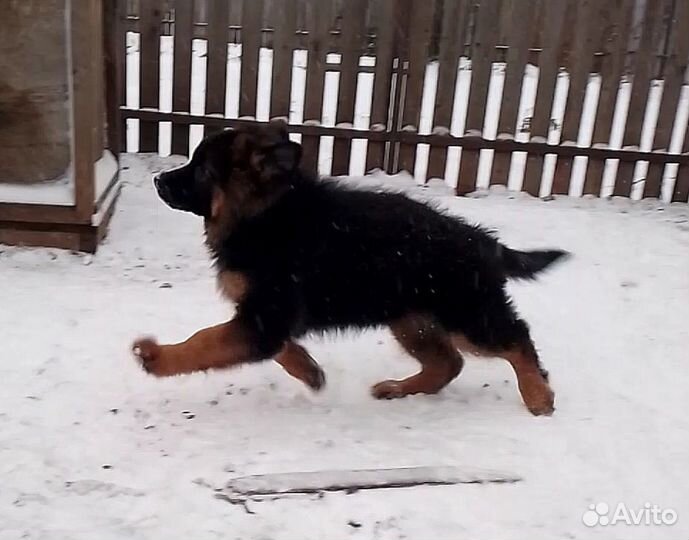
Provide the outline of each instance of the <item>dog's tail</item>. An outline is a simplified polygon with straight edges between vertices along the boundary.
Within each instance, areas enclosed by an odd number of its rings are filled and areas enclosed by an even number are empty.
[[[569,253],[562,250],[538,250],[525,252],[503,247],[502,252],[502,259],[505,276],[512,279],[524,279],[528,280],[535,279],[538,273],[544,270],[555,262],[564,260],[569,257]]]

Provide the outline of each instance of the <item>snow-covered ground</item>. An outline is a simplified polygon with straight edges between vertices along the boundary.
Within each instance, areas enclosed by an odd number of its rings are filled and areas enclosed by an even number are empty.
[[[111,539],[216,538],[321,540],[327,538],[396,539],[677,539],[689,536],[689,354],[689,207],[602,200],[556,200],[549,203],[504,193],[481,198],[449,197],[442,182],[425,190],[399,176],[394,182],[421,196],[431,196],[453,211],[499,229],[504,240],[515,247],[556,246],[571,250],[576,256],[535,283],[510,286],[518,305],[530,324],[557,393],[557,411],[552,418],[533,418],[522,405],[506,362],[472,360],[461,377],[440,394],[381,403],[369,397],[368,387],[381,379],[409,374],[417,369],[385,331],[310,340],[306,344],[328,373],[328,387],[315,396],[271,363],[162,381],[144,375],[129,354],[130,342],[141,333],[154,333],[162,340],[180,340],[199,328],[231,317],[232,308],[219,298],[202,242],[201,224],[195,217],[170,210],[155,197],[149,175],[177,158],[126,157],[125,185],[107,242],[95,257],[52,250],[0,247],[0,539]],[[404,466],[450,466],[504,470],[524,479],[510,485],[425,487],[280,498],[237,506],[213,496],[232,477],[265,473],[400,467]],[[676,525],[586,527],[581,516],[595,503],[624,504],[636,511],[648,503],[677,512]]]

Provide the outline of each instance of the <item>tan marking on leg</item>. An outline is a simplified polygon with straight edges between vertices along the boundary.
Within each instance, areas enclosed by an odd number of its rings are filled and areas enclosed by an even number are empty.
[[[275,361],[289,374],[302,382],[315,391],[321,390],[325,383],[325,375],[321,368],[305,348],[289,340],[275,358]]]
[[[470,341],[462,334],[456,333],[452,335],[452,340],[456,347],[462,351],[474,355],[488,357],[500,357],[506,359],[512,367],[516,376],[520,393],[525,404],[531,413],[535,415],[551,415],[554,410],[554,393],[550,387],[544,373],[540,367],[537,353],[533,345],[530,341],[515,346],[509,350],[495,351],[480,347]]]
[[[217,280],[218,288],[223,295],[225,297],[235,303],[240,302],[245,296],[249,288],[248,278],[242,272],[230,271],[222,271],[218,273]]]
[[[501,355],[510,363],[516,375],[519,389],[525,404],[531,413],[535,415],[551,415],[554,411],[554,393],[550,387],[539,366],[538,357],[533,345],[529,343],[528,345],[520,345],[510,350],[506,351]]]
[[[438,392],[457,376],[461,371],[463,364],[463,359],[452,343],[449,334],[429,318],[415,315],[404,318],[390,325],[393,335],[406,351],[421,363],[421,372],[401,380],[387,380],[373,386],[372,393],[378,399],[389,399],[403,397],[407,395],[420,393],[433,394]]]
[[[190,373],[215,368],[227,368],[253,360],[252,344],[242,327],[236,320],[199,331],[183,342],[177,344],[159,345],[154,339],[144,338],[137,340],[133,345],[132,349],[145,371],[160,377]]]

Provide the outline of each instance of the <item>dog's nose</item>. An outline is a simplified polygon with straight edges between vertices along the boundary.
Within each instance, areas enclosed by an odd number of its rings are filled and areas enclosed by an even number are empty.
[[[154,185],[157,189],[159,187],[160,177],[159,173],[153,176],[153,179]]]

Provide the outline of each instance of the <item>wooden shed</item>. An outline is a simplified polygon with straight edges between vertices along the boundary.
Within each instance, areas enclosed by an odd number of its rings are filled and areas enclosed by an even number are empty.
[[[120,135],[116,93],[120,87],[119,63],[113,58],[122,48],[118,42],[116,3],[99,0],[23,0],[4,2],[0,20],[0,243],[47,246],[94,252],[104,235],[119,192],[118,180]]]

